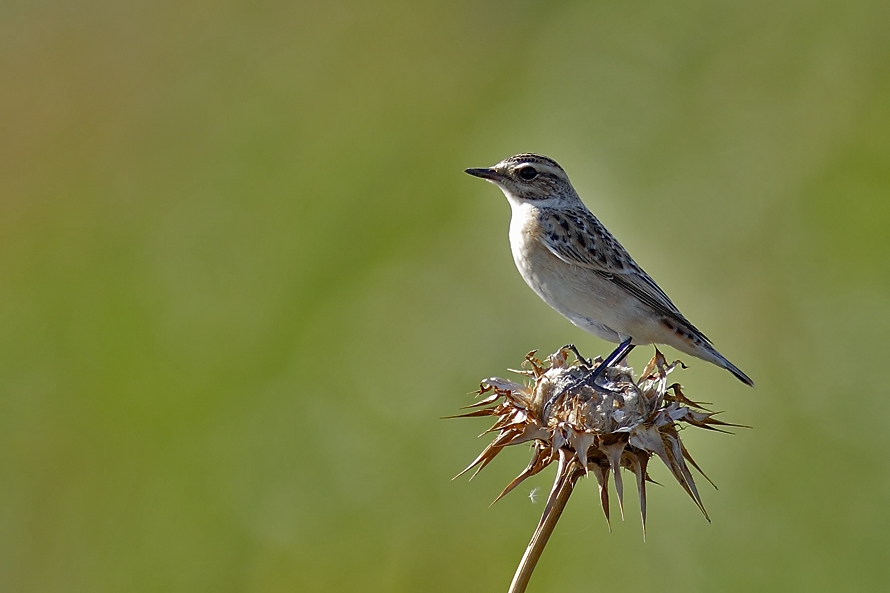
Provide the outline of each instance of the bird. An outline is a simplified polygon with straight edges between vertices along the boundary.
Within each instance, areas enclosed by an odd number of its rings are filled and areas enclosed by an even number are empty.
[[[637,345],[664,344],[727,370],[746,385],[753,387],[754,383],[748,376],[715,349],[710,339],[686,318],[657,284],[632,258],[627,251],[584,204],[561,166],[550,157],[524,152],[505,159],[491,167],[465,169],[467,174],[489,181],[500,188],[512,208],[509,237],[513,259],[523,279],[541,299],[579,328],[619,346],[585,378],[589,385],[609,366],[621,361]]]

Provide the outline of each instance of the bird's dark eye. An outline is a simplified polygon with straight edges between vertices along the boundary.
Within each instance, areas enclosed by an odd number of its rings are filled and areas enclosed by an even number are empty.
[[[538,176],[538,171],[533,167],[527,166],[520,169],[518,173],[521,178],[528,181],[533,179]]]

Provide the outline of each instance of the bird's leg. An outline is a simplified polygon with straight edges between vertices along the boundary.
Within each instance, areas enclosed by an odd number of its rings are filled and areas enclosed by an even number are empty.
[[[573,390],[582,385],[586,385],[596,388],[595,382],[607,368],[626,357],[635,346],[631,344],[632,338],[628,337],[600,364],[582,378],[576,380],[554,393],[545,403],[542,409],[542,418],[545,419],[548,417],[552,407],[555,403],[565,392]],[[591,367],[586,364],[586,359],[580,357],[573,344],[565,346],[577,355],[586,369]]]
[[[632,338],[628,337],[627,339],[620,343],[618,347],[599,365],[582,380],[582,383],[590,386],[594,386],[596,379],[600,377],[607,367],[611,366],[625,358],[635,346],[631,342]]]

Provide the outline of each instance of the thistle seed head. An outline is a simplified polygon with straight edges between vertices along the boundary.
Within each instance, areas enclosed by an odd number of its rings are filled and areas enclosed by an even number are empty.
[[[716,413],[687,398],[678,383],[668,384],[668,375],[683,363],[676,361],[669,364],[658,350],[636,380],[630,367],[614,366],[606,369],[594,388],[581,380],[591,371],[587,363],[575,359],[569,363],[569,350],[561,349],[541,361],[532,352],[527,355],[522,370],[516,372],[528,378],[524,383],[498,378],[482,380],[478,394],[484,399],[468,407],[474,410],[458,417],[492,416],[497,420],[487,433],[495,433],[495,438],[459,476],[475,468],[474,477],[506,447],[531,442],[532,456],[527,467],[495,498],[496,502],[530,477],[556,462],[557,472],[539,529],[562,497],[564,504],[578,477],[592,474],[599,485],[600,502],[608,523],[610,515],[608,481],[613,477],[622,519],[624,515],[622,467],[634,476],[639,499],[644,539],[646,518],[646,483],[651,481],[646,468],[654,455],[663,462],[707,519],[707,514],[689,466],[703,474],[680,439],[679,430],[686,425],[712,430],[733,425],[715,418]],[[556,401],[544,417],[544,404],[557,394]]]

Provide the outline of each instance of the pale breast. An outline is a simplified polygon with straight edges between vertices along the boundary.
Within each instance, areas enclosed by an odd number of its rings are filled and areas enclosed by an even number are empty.
[[[549,305],[577,326],[604,339],[615,342],[619,341],[619,335],[608,326],[608,319],[616,311],[607,309],[614,299],[610,292],[611,288],[584,271],[564,262],[547,249],[541,239],[541,228],[537,218],[537,209],[527,204],[519,204],[514,207],[509,236],[514,261],[520,274],[533,291]]]
[[[541,229],[536,217],[537,209],[527,204],[514,205],[510,226],[509,235],[512,254],[516,266],[523,278],[536,293],[549,303],[552,297],[546,289],[546,270],[553,265],[548,261],[547,253],[542,248],[539,240]]]

